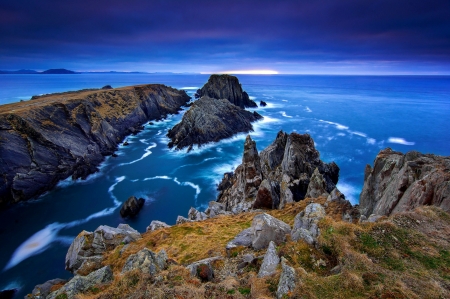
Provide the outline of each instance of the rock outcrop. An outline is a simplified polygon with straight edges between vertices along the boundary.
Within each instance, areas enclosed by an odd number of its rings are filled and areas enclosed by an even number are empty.
[[[44,282],[46,283],[40,284],[35,286],[31,294],[31,295],[26,296],[25,298],[30,299],[43,299],[47,297],[51,292],[52,287],[56,286],[54,285],[59,285],[67,283],[67,280],[56,278],[58,279],[54,279]],[[0,296],[0,298],[4,298],[2,297]]]
[[[122,206],[120,210],[120,214],[122,218],[131,217],[135,217],[139,212],[143,206],[145,202],[145,199],[141,198],[137,199],[134,195],[128,198],[128,199]]]
[[[250,112],[232,104],[227,99],[214,99],[205,96],[193,103],[189,109],[183,116],[182,121],[169,130],[167,135],[172,141],[167,145],[171,148],[175,146],[178,150],[189,146],[189,151],[195,145],[199,146],[211,142],[216,142],[222,139],[229,138],[238,133],[254,131],[251,123],[263,117],[256,112]]]
[[[307,206],[303,211],[296,215],[291,235],[292,240],[296,241],[299,240],[303,240],[307,243],[311,245],[315,244],[320,233],[320,230],[318,226],[319,221],[326,216],[325,210],[321,205],[316,203],[312,203]]]
[[[171,227],[171,226],[164,222],[156,220],[153,220],[147,228],[146,231],[153,231],[162,228],[167,228]]]
[[[211,75],[207,82],[201,89],[197,90],[195,97],[198,98],[205,96],[216,99],[227,99],[231,103],[237,106],[242,108],[249,107],[258,107],[254,101],[250,100],[248,95],[242,88],[237,77],[229,75]]]
[[[122,273],[125,273],[137,269],[146,274],[154,275],[167,267],[167,253],[163,250],[156,254],[150,250],[145,248],[134,254],[130,255],[125,263],[124,268],[123,266]]]
[[[280,131],[272,144],[258,154],[255,142],[248,135],[245,142],[242,164],[237,167],[234,173],[226,173],[218,188],[219,193],[217,201],[225,205],[225,210],[235,213],[252,209],[264,208],[268,209],[277,208],[283,208],[285,204],[299,201],[307,197],[327,196],[335,189],[339,175],[339,168],[334,162],[326,163],[320,160],[319,152],[315,149],[313,140],[308,134],[286,133]]]
[[[264,257],[263,261],[258,273],[258,277],[264,277],[269,276],[275,273],[278,265],[280,261],[280,258],[279,258],[276,250],[275,243],[271,241],[265,254]]]
[[[362,215],[368,217],[372,214],[380,215],[382,216],[404,211],[408,211],[422,205],[432,205],[437,206],[448,212],[450,211],[450,157],[445,157],[428,154],[424,154],[414,151],[403,154],[388,148],[380,151],[375,160],[373,168],[369,165],[366,166],[363,190],[360,196],[360,210]]]
[[[293,292],[296,286],[297,280],[295,269],[287,265],[287,261],[283,256],[281,259],[282,270],[279,282],[276,293],[277,299],[281,299]]]
[[[51,189],[61,180],[71,176],[75,179],[84,178],[97,170],[97,166],[103,161],[104,156],[111,155],[125,136],[131,133],[129,129],[137,127],[152,119],[159,119],[170,113],[176,113],[190,98],[186,93],[163,85],[154,84],[102,90],[66,93],[61,95],[47,95],[35,100],[4,105],[0,106],[0,171],[2,175],[2,183],[0,187],[0,206],[34,198]]]

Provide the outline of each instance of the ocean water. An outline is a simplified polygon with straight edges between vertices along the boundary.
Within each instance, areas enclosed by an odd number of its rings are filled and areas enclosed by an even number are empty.
[[[84,181],[64,180],[55,189],[36,200],[23,203],[0,213],[0,237],[3,241],[0,250],[0,289],[19,288],[17,298],[23,297],[37,284],[53,278],[68,278],[72,275],[64,269],[65,254],[74,237],[83,230],[93,231],[100,225],[116,226],[121,223],[127,223],[142,233],[155,218],[174,225],[177,215],[187,216],[189,207],[205,209],[209,201],[214,200],[217,194],[215,189],[224,172],[232,171],[241,161],[245,133],[230,139],[204,146],[189,153],[167,149],[167,130],[180,121],[183,112],[151,125],[147,124],[144,131],[135,136],[128,137],[129,146],[119,148],[117,158],[108,157],[100,167],[100,171]],[[380,150],[387,147],[404,152],[412,150],[450,156],[450,77],[392,76],[262,76],[240,75],[239,79],[243,87],[256,102],[265,101],[269,105],[256,109],[265,119],[254,124],[254,132],[250,133],[260,151],[273,141],[278,131],[309,133],[313,138],[323,161],[335,161],[341,169],[338,187],[352,203],[357,204],[362,185],[365,165],[371,164]],[[107,84],[117,87],[145,83],[161,83],[185,90],[190,96],[207,81],[208,75],[124,74],[83,74],[79,75],[0,75],[0,104],[29,99],[32,95],[86,88],[99,88]],[[145,206],[136,219],[120,219],[119,206],[131,195],[146,198]]]

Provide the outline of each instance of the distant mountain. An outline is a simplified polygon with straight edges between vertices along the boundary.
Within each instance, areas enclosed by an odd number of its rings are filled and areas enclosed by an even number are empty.
[[[21,69],[23,70],[13,71],[0,71],[0,74],[37,74],[40,73],[34,70],[29,70]]]
[[[0,74],[78,74],[78,72],[70,71],[72,70],[62,69],[51,69],[41,72],[40,72],[33,70],[29,70],[21,69],[23,70],[13,71],[0,71]]]

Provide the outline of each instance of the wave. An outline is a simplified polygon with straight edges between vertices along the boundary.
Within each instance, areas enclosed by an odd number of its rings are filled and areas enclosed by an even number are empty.
[[[157,145],[157,144],[153,142],[152,144],[145,149],[145,153],[138,159],[134,160],[130,162],[127,162],[121,163],[117,166],[121,166],[133,164],[137,162],[142,160],[148,156],[152,154],[151,149],[156,147]]]
[[[148,144],[147,139],[140,139],[139,141],[144,144]]]
[[[307,106],[306,105],[305,111],[309,113],[313,111]]]
[[[284,102],[289,102],[286,100],[281,100]]]
[[[318,121],[334,125],[334,127],[335,125],[337,129],[344,130],[348,130],[349,128],[350,127],[334,122],[322,120],[321,119]]]
[[[213,157],[211,158],[207,158],[202,161],[198,163],[188,164],[180,166],[174,169],[171,173],[172,174],[173,174],[180,169],[186,167],[193,166],[197,166],[202,164],[208,161],[213,160],[219,159],[219,157]],[[217,150],[219,150],[218,148]]]
[[[255,100],[257,98],[254,96],[249,96],[250,101],[251,100]]]
[[[367,143],[370,144],[374,145],[376,142],[376,140],[372,138],[367,138]]]
[[[198,87],[183,87],[179,89],[186,90],[197,90],[200,88]]]
[[[355,131],[350,131],[348,132],[354,135],[360,136],[366,138],[367,136],[367,134],[361,132]]]
[[[411,142],[407,141],[403,138],[394,137],[390,137],[388,140],[389,143],[392,143],[406,145],[415,145],[415,142]]]
[[[284,117],[288,118],[292,118],[292,116],[287,115],[285,111],[280,111],[279,113]]]

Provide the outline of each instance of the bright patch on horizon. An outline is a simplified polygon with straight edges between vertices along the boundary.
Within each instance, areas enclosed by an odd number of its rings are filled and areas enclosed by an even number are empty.
[[[214,72],[214,73],[223,74],[240,74],[259,75],[272,75],[279,74],[279,72],[278,71],[270,70],[232,70],[230,71]],[[213,74],[213,73],[207,72],[203,72],[200,74]]]

